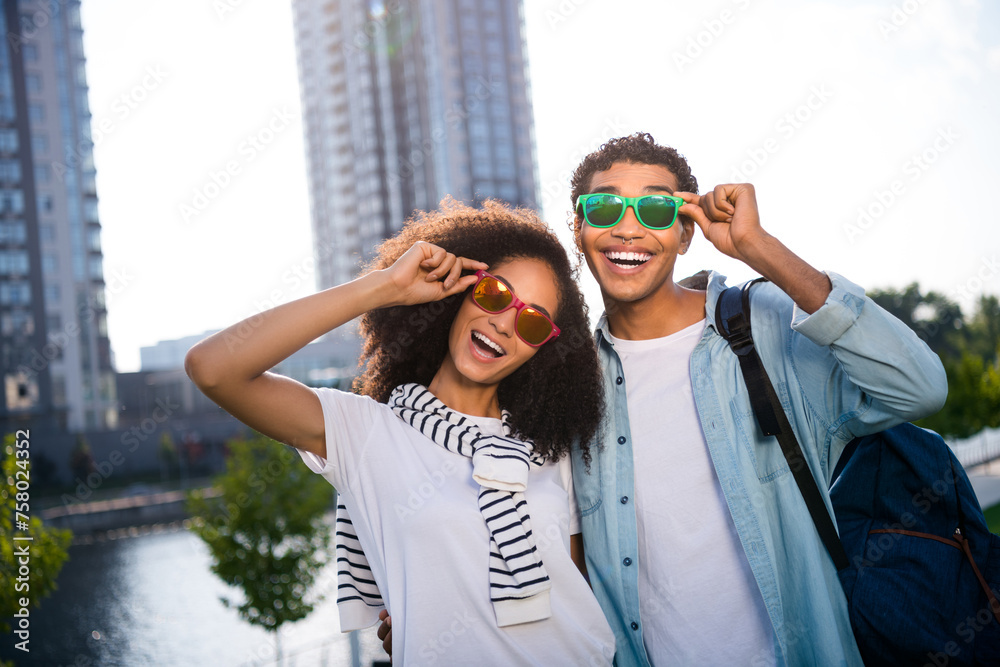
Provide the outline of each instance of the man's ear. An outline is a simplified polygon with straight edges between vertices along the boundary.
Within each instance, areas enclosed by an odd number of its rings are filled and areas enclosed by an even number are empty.
[[[679,247],[679,254],[685,254],[693,241],[695,233],[696,224],[692,219],[685,216],[678,216],[678,219],[682,227],[682,232]]]

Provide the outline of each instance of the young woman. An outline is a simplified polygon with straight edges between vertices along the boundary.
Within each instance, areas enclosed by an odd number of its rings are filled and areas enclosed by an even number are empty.
[[[342,630],[375,622],[382,596],[393,617],[392,654],[397,664],[610,664],[615,648],[612,633],[570,553],[570,536],[579,532],[567,453],[573,441],[588,442],[596,429],[602,407],[598,367],[583,300],[566,253],[554,235],[532,213],[489,201],[479,210],[446,200],[439,211],[416,215],[397,236],[383,243],[369,271],[354,281],[272,309],[198,343],[187,355],[186,368],[193,381],[213,400],[254,429],[299,449],[306,463],[336,486],[364,553],[343,549],[341,599],[354,598],[355,612],[342,605]],[[361,315],[365,368],[355,385],[360,395],[328,389],[313,389],[266,371],[314,339]]]

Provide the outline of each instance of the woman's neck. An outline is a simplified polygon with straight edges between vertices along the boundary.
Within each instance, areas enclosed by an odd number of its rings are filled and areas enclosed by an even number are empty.
[[[501,418],[497,391],[499,385],[490,385],[473,382],[459,373],[451,361],[448,355],[428,386],[428,390],[451,409],[468,415],[495,418]]]

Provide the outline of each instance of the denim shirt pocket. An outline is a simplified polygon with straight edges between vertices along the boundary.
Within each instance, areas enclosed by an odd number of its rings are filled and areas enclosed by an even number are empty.
[[[576,446],[572,451],[572,466],[574,486],[574,491],[578,508],[582,518],[596,511],[601,506],[601,471],[600,454],[597,443],[593,443],[590,448],[591,458],[589,472],[583,461],[582,451]]]
[[[763,437],[752,410],[748,396],[740,395],[730,402],[731,417],[734,421],[736,428],[734,429],[741,447],[750,460],[761,483],[769,483],[791,472],[776,437]],[[780,395],[781,389],[776,388]]]

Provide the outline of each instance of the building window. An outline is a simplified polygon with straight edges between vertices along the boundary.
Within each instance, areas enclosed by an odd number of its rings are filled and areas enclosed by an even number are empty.
[[[101,257],[97,256],[90,256],[88,264],[90,280],[103,281],[103,270]]]
[[[0,304],[13,306],[18,305],[29,305],[30,301],[30,287],[28,283],[18,283],[4,282],[0,284]]]
[[[8,312],[4,312],[0,317],[0,332],[5,336],[31,336],[34,332],[34,320],[29,312],[22,310],[15,310]]]
[[[32,151],[37,155],[48,153],[48,139],[46,135],[40,134],[32,134]]]
[[[39,224],[39,236],[41,241],[47,243],[55,243],[55,229],[53,225],[47,224]]]
[[[39,194],[37,198],[37,207],[40,212],[52,212],[54,204],[52,195],[48,194]],[[51,241],[55,239],[47,239]]]
[[[101,252],[101,241],[100,228],[92,227],[89,228],[87,233],[88,237],[88,249],[94,252]]]
[[[45,164],[39,164],[41,165],[36,165],[34,170],[36,183],[45,184],[51,182],[51,170],[49,166]]]
[[[58,265],[56,255],[47,253],[42,255],[41,262],[41,266],[43,275],[52,275],[56,274]]]
[[[28,112],[29,120],[33,122],[42,122],[45,118],[44,107],[39,104],[28,104]]]
[[[38,60],[38,51],[36,45],[23,43],[21,46],[24,61],[29,62],[34,62]]]
[[[44,297],[46,302],[50,304],[57,304],[60,300],[60,292],[59,285],[45,285],[44,290]]]
[[[26,244],[26,226],[24,222],[20,221],[0,222],[0,244]]]
[[[5,189],[0,191],[0,214],[22,214],[24,211],[24,199],[23,192],[19,190],[9,190]]]
[[[6,404],[9,410],[23,410],[32,408],[37,404],[39,393],[37,379],[30,376],[25,373],[10,373],[5,376],[5,384]]]
[[[27,92],[36,94],[42,92],[42,87],[41,78],[36,74],[25,74],[25,84]]]
[[[0,131],[0,152],[7,153],[15,153],[18,149],[18,138],[17,131],[12,128],[2,128]]]
[[[7,276],[22,276],[28,273],[29,262],[27,252],[23,250],[5,250],[0,252],[0,275]]]
[[[19,183],[21,179],[21,171],[20,162],[16,160],[0,160],[0,182],[9,184],[14,183]]]

